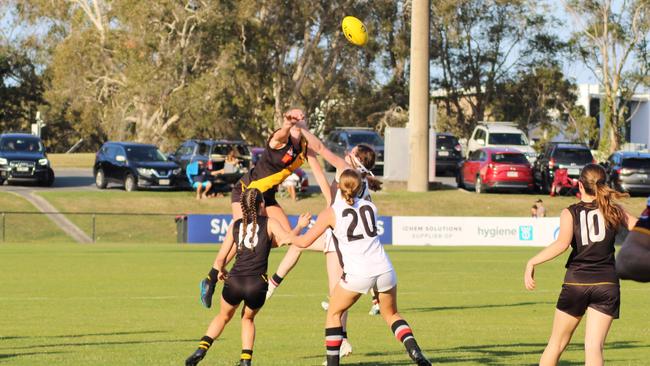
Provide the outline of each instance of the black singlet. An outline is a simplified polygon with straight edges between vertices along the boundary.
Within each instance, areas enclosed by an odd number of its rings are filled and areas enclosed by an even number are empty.
[[[228,276],[257,276],[266,274],[268,265],[268,259],[272,245],[272,240],[267,231],[268,218],[264,216],[257,216],[256,234],[251,243],[252,222],[247,227],[248,235],[240,235],[242,223],[242,219],[238,219],[234,224],[233,229],[234,242],[237,248],[236,260]]]
[[[618,283],[619,280],[615,270],[615,250],[614,245],[617,229],[607,228],[604,216],[595,203],[580,202],[568,207],[573,219],[573,238],[571,243],[572,251],[566,264],[567,271],[565,277],[565,284],[583,284]]]

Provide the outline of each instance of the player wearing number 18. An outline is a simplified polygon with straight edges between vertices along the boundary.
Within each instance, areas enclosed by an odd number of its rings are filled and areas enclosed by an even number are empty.
[[[397,311],[396,300],[397,296],[396,277],[393,267],[379,240],[377,229],[377,210],[372,202],[359,198],[359,193],[363,187],[360,173],[353,169],[345,169],[339,178],[339,196],[332,205],[320,213],[314,225],[305,235],[291,238],[292,244],[301,247],[308,247],[322,235],[328,227],[332,228],[334,244],[343,269],[342,277],[332,292],[327,314],[325,335],[326,341],[327,366],[338,366],[340,349],[344,336],[341,321],[341,315],[354,304],[362,294],[367,293],[375,287],[379,294],[380,314],[391,328],[395,336],[405,347],[410,357],[418,366],[430,366],[431,364],[423,355],[408,324]]]
[[[562,353],[568,344],[574,331],[586,312],[585,365],[603,365],[603,346],[613,319],[619,318],[620,297],[619,282],[615,267],[614,242],[617,231],[623,226],[633,229],[637,219],[626,212],[615,201],[626,196],[607,187],[605,170],[600,165],[588,164],[581,172],[579,182],[581,201],[563,210],[560,219],[560,230],[557,240],[531,259],[527,264],[524,278],[526,289],[531,290],[535,288],[534,272],[535,266],[555,258],[564,252],[571,246],[572,250],[566,265],[567,270],[557,304],[551,336],[540,360],[540,365],[556,365]]]

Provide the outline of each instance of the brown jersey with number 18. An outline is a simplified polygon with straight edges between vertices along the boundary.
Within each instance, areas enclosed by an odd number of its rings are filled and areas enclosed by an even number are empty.
[[[573,238],[571,243],[572,251],[566,264],[567,271],[565,277],[565,284],[618,284],[619,280],[615,268],[615,252],[614,243],[618,228],[608,228],[603,214],[598,208],[595,202],[587,203],[583,201],[567,207],[573,218]]]

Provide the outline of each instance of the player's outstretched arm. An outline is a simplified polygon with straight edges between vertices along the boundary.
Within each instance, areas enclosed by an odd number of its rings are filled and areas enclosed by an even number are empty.
[[[331,206],[332,202],[332,196],[330,186],[323,170],[323,169],[318,160],[315,152],[309,147],[307,154],[307,160],[312,170],[312,172],[326,200],[327,206]]]
[[[541,251],[527,262],[524,279],[525,287],[529,290],[535,289],[534,270],[535,266],[553,259],[566,251],[570,245],[573,235],[573,219],[571,214],[568,209],[564,209],[561,214],[560,219],[560,229],[558,237],[555,241]]]
[[[321,140],[310,132],[304,120],[297,123],[296,126],[300,127],[302,135],[307,141],[310,148],[316,153],[322,156],[327,162],[333,166],[338,170],[343,170],[349,167],[343,158],[335,154],[324,145]]]
[[[268,219],[267,231],[273,240],[273,247],[278,247],[290,244],[292,235],[293,236],[299,235],[300,231],[309,226],[311,219],[311,214],[304,213],[299,216],[297,225],[293,228],[291,232],[285,231],[280,223],[276,220],[272,218]]]
[[[290,136],[290,131],[293,126],[299,121],[305,119],[304,114],[301,110],[297,109],[293,109],[285,113],[283,117],[283,123],[282,127],[278,130],[274,132],[269,141],[269,147],[272,149],[279,149],[287,144]]]
[[[638,219],[636,216],[632,215],[626,211],[624,211],[626,216],[626,223],[627,229],[631,231],[636,225],[638,221]]]
[[[299,236],[291,236],[291,244],[299,247],[304,248],[308,247],[318,239],[325,231],[329,227],[334,227],[335,223],[334,210],[330,207],[328,207],[319,214],[315,224],[303,235]]]

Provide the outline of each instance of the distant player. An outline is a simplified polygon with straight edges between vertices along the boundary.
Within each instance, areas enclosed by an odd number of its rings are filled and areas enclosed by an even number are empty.
[[[240,304],[244,301],[244,308],[242,312],[242,350],[240,362],[240,366],[251,366],[255,333],[254,318],[264,304],[268,284],[266,276],[270,251],[271,247],[276,247],[279,243],[286,242],[289,235],[277,221],[271,218],[261,215],[265,205],[263,195],[259,190],[253,188],[245,191],[241,197],[242,218],[233,222],[217,257],[216,264],[219,271],[219,278],[225,281],[222,293],[220,311],[210,324],[196,351],[186,361],[186,366],[197,365],[204,357],[216,338],[221,334],[227,323],[231,320]],[[225,268],[225,262],[231,248],[235,248],[237,255],[235,263],[229,273]],[[302,215],[295,230],[298,232],[309,224],[310,215]]]
[[[534,272],[536,266],[558,256],[571,246],[572,250],[566,265],[567,270],[557,304],[551,337],[540,361],[540,365],[556,365],[586,311],[587,321],[585,341],[585,365],[603,365],[603,346],[612,321],[619,317],[620,300],[619,279],[615,270],[614,241],[617,232],[621,226],[634,227],[637,219],[624,211],[614,200],[628,196],[613,190],[606,185],[606,172],[600,165],[588,164],[581,172],[578,185],[581,195],[581,201],[563,210],[560,219],[560,230],[557,240],[527,262],[524,281],[527,289],[532,291],[535,287]]]
[[[240,204],[240,198],[243,192],[250,189],[257,189],[263,194],[265,202],[265,208],[262,214],[278,221],[285,231],[291,231],[290,224],[286,214],[275,198],[278,186],[299,167],[307,160],[314,172],[322,170],[313,151],[308,150],[307,140],[302,137],[300,128],[295,126],[298,121],[304,120],[304,113],[298,109],[293,109],[285,113],[282,127],[272,133],[257,164],[234,185],[231,196],[233,221],[242,217],[242,210]],[[218,277],[218,271],[215,267],[216,261],[205,279],[201,281],[201,301],[205,307],[210,308],[213,295]],[[230,261],[234,255],[234,249],[227,258],[226,263]],[[318,182],[323,185],[327,182]]]
[[[301,247],[308,247],[322,235],[328,227],[332,228],[335,248],[342,263],[343,274],[332,294],[327,314],[325,334],[328,366],[339,366],[340,350],[343,339],[343,329],[341,325],[341,316],[358,300],[361,295],[369,292],[373,287],[377,288],[379,295],[380,314],[390,327],[398,340],[405,346],[410,357],[417,365],[424,366],[432,365],[422,353],[408,324],[397,312],[397,284],[395,271],[378,237],[377,218],[377,210],[372,202],[357,197],[363,188],[361,176],[355,169],[347,169],[340,174],[339,186],[341,198],[334,201],[333,205],[322,211],[313,227],[303,236],[292,238],[292,244]]]
[[[621,279],[632,280],[640,282],[650,282],[650,198],[648,198],[647,206],[635,226],[628,234],[620,250],[616,260],[616,269],[618,274]]]

